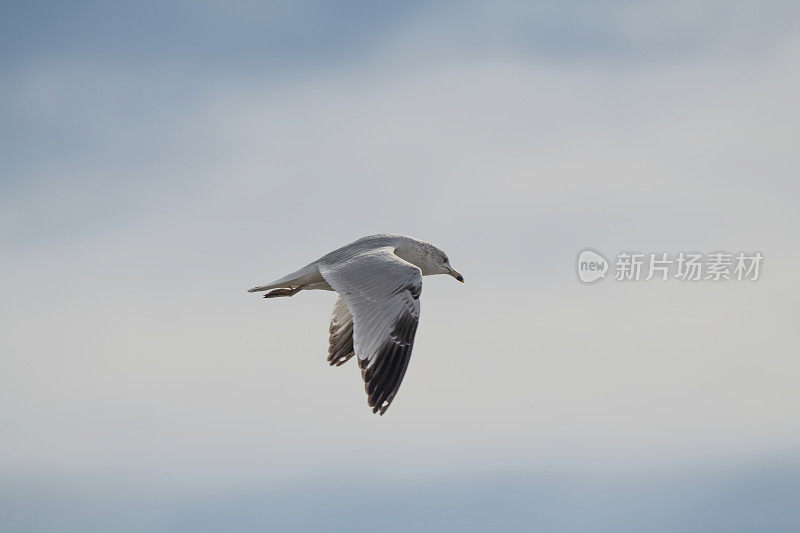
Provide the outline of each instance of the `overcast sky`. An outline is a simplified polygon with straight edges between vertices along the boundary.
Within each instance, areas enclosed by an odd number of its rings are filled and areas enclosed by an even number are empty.
[[[209,2],[7,4],[0,15],[0,395],[0,469],[5,493],[21,497],[21,487],[74,487],[93,495],[139,487],[185,496],[255,485],[269,488],[375,478],[401,482],[511,477],[525,481],[541,468],[635,473],[776,462],[797,464],[800,441],[800,335],[797,328],[800,137],[800,10],[795,2],[556,2],[529,6],[514,2]],[[244,290],[271,281],[358,237],[379,232],[410,234],[445,249],[467,284],[438,276],[424,280],[421,324],[409,369],[395,402],[382,419],[369,413],[356,364],[330,369],[325,362],[332,293],[310,293],[267,302]],[[747,283],[603,282],[587,287],[576,280],[574,258],[586,246],[603,252],[760,251],[765,257],[760,281]]]

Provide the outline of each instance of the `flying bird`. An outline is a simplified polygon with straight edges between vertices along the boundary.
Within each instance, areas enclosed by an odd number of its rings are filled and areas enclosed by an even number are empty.
[[[290,297],[303,290],[329,290],[339,294],[331,315],[328,360],[330,366],[340,366],[356,354],[365,384],[369,405],[374,413],[383,414],[395,397],[408,365],[420,316],[420,298],[423,275],[448,274],[463,283],[463,276],[451,267],[447,255],[434,245],[414,238],[400,235],[381,234],[365,237],[331,252],[302,268],[269,284],[251,288],[248,292],[270,291],[263,298]]]

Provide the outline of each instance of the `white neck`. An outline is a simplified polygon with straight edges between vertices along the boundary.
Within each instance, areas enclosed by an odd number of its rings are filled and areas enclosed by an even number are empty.
[[[434,256],[436,248],[431,244],[408,237],[398,237],[396,244],[395,253],[397,256],[415,265],[422,271],[422,275],[430,275],[438,273],[438,267],[435,261]]]

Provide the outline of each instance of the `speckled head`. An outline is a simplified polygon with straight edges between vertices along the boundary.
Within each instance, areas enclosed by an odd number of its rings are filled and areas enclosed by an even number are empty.
[[[460,282],[464,282],[464,277],[450,265],[448,255],[433,244],[415,239],[411,239],[413,245],[403,249],[398,248],[397,252],[399,256],[414,264],[419,267],[423,275],[428,275],[445,274],[450,275]]]

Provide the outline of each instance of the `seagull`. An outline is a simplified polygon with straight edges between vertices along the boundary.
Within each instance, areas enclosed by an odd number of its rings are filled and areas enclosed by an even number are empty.
[[[396,395],[408,365],[420,316],[420,298],[423,275],[447,274],[464,283],[462,275],[451,267],[447,255],[433,244],[407,236],[386,234],[365,237],[331,252],[302,268],[271,283],[249,289],[248,293],[268,291],[263,298],[290,297],[303,290],[325,290],[338,292],[339,296],[333,308],[329,331],[328,364],[339,367],[356,354],[365,385],[369,405],[374,413],[384,414]]]

